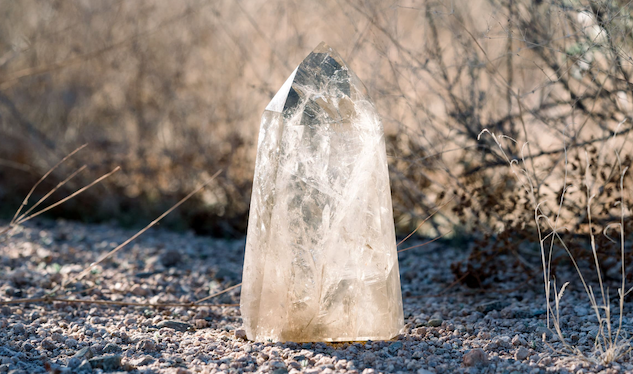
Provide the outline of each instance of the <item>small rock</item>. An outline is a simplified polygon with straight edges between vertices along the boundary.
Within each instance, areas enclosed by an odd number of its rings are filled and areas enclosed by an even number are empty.
[[[475,323],[479,321],[484,318],[484,314],[483,314],[479,312],[475,311],[466,317],[466,322],[471,323]]]
[[[21,335],[25,333],[25,326],[21,323],[15,323],[17,324],[13,325],[13,333]]]
[[[77,346],[78,342],[76,339],[70,338],[68,339],[66,339],[65,343],[68,348],[75,348]]]
[[[22,348],[26,351],[30,351],[34,349],[33,345],[28,342],[24,342],[24,345],[23,343]]]
[[[530,318],[534,317],[535,315],[533,310],[514,310],[513,313],[513,317],[517,319]]]
[[[156,360],[151,356],[147,355],[142,357],[141,358],[131,362],[133,366],[145,366],[153,363]]]
[[[7,306],[3,306],[0,311],[2,312],[0,313],[6,316],[10,316],[12,313],[11,308]]]
[[[531,313],[530,317],[536,317],[542,315],[544,315],[548,312],[544,309],[534,309],[536,310],[532,310]]]
[[[394,354],[403,347],[403,343],[399,341],[398,341],[389,345],[388,350],[391,354]]]
[[[527,345],[527,341],[525,339],[518,335],[515,335],[512,339],[511,343],[515,346],[525,346]]]
[[[162,264],[166,267],[172,267],[178,264],[181,260],[182,255],[181,254],[178,250],[170,249],[171,250],[167,250],[160,256],[160,260]]]
[[[516,351],[514,356],[517,361],[522,361],[526,359],[529,355],[530,353],[528,349],[524,347],[519,347]]]
[[[103,324],[107,323],[108,319],[102,317],[96,316],[92,316],[90,320],[92,324]]]
[[[477,336],[480,339],[489,339],[491,338],[491,334],[487,331],[480,331]]]
[[[496,310],[498,311],[503,309],[510,305],[510,303],[506,301],[494,301],[490,302],[478,305],[476,308],[477,311],[483,313],[487,313],[491,311]]]
[[[506,307],[500,311],[500,316],[503,318],[508,319],[512,319],[516,317],[517,315],[517,311],[516,311],[510,307]]]
[[[45,338],[41,343],[41,345],[43,349],[51,351],[55,349],[56,347],[55,343],[49,338]]]
[[[157,273],[158,272],[153,271],[149,271],[151,272],[140,272],[135,274],[136,277],[141,278],[148,278]]]
[[[114,353],[122,351],[122,348],[117,345],[112,343],[108,343],[103,349],[103,352],[106,353]]]
[[[81,360],[75,357],[72,357],[68,360],[67,365],[68,367],[72,369],[77,368],[82,362]],[[86,361],[87,363],[87,360]]]
[[[137,344],[136,349],[141,351],[152,352],[156,350],[156,346],[154,341],[150,339],[143,339]]]
[[[95,357],[89,360],[90,365],[92,368],[96,368],[101,369],[105,371],[116,371],[122,369],[121,361],[122,357],[119,355],[107,355]]]
[[[371,352],[366,352],[361,355],[362,362],[363,360],[366,364],[370,364],[374,362],[376,358],[375,354]]]
[[[93,371],[93,369],[89,361],[87,360],[83,360],[80,365],[75,368],[75,372],[80,373],[92,373]]]
[[[245,340],[247,339],[247,335],[245,330],[241,329],[236,329],[234,333],[236,338],[239,339]]]
[[[552,337],[552,333],[551,330],[543,326],[538,326],[534,331],[535,334],[540,340],[542,337],[544,333],[547,339]]]
[[[139,285],[134,285],[136,286],[133,286],[130,292],[135,295],[138,296],[146,296],[149,294],[149,290]]]
[[[441,326],[441,325],[443,321],[441,318],[431,318],[433,319],[429,319],[428,323],[427,321],[428,326],[433,327],[437,327]]]
[[[81,349],[76,353],[72,356],[74,357],[81,360],[82,359],[89,359],[93,358],[94,354],[91,348],[89,347],[85,347]],[[68,344],[68,340],[71,340],[69,338],[67,341]]]
[[[414,328],[413,333],[422,337],[424,337],[426,335],[427,329],[424,327],[419,327],[415,329]]]
[[[199,309],[195,316],[195,318],[199,319],[203,319],[207,318],[211,316],[211,311],[206,307]]]
[[[60,343],[64,343],[66,341],[66,337],[65,337],[61,334],[57,333],[53,333],[51,337],[53,341]]]
[[[193,325],[194,325],[196,329],[201,329],[205,328],[209,326],[209,322],[207,320],[203,319],[196,319],[193,321]]]
[[[498,346],[503,348],[508,349],[512,347],[511,340],[512,339],[508,336],[503,335],[503,336],[496,337],[493,341]]]
[[[9,371],[8,374],[29,374],[26,371],[18,369],[16,369]]]
[[[576,306],[573,308],[576,315],[580,317],[588,315],[590,313],[588,308],[584,307],[579,305],[580,306]]]
[[[487,353],[480,348],[476,348],[469,351],[465,354],[463,358],[463,362],[465,366],[473,366],[486,365],[488,362],[488,358]]]
[[[434,374],[434,372],[428,370],[423,368],[419,368],[421,369],[418,369],[417,374]]]
[[[172,320],[168,320],[166,321],[162,321],[155,326],[159,329],[164,328],[168,328],[183,332],[190,331],[194,331],[195,329],[193,325],[184,322]]]

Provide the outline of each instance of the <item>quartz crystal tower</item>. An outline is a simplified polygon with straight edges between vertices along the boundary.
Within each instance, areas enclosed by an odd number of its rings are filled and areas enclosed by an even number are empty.
[[[248,338],[257,341],[350,341],[391,339],[403,326],[403,312],[383,127],[364,86],[337,53],[322,42],[293,72],[265,109],[261,123],[247,237],[241,301],[241,311]]]

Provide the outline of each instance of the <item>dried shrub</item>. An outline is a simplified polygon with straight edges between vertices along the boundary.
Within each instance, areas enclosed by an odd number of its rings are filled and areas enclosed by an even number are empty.
[[[544,209],[553,211],[563,188],[564,142],[568,151],[568,183],[578,185],[584,174],[586,149],[601,192],[594,200],[596,230],[602,230],[614,217],[614,165],[604,160],[604,143],[633,109],[631,90],[631,8],[621,1],[487,0],[458,3],[416,0],[405,6],[386,7],[380,0],[303,2],[289,5],[284,2],[169,2],[164,0],[90,3],[75,1],[45,3],[28,0],[7,4],[0,27],[0,208],[13,213],[20,199],[52,162],[80,144],[90,143],[90,155],[79,161],[89,164],[89,171],[78,185],[120,164],[122,172],[92,192],[54,212],[58,215],[88,221],[105,221],[115,218],[130,225],[159,214],[218,169],[225,170],[212,188],[161,224],[221,236],[241,236],[245,231],[259,117],[263,108],[295,66],[322,39],[337,48],[364,81],[381,114],[386,128],[395,217],[399,233],[407,232],[445,203],[420,234],[434,236],[452,229],[471,252],[469,259],[452,267],[457,278],[476,288],[492,283],[497,272],[510,266],[525,272],[525,261],[539,261],[529,244],[535,229],[528,195],[517,186],[506,164],[490,139],[477,139],[483,129],[515,138],[504,145],[512,159],[524,156]],[[580,259],[586,256],[587,225],[583,191],[570,191],[563,208],[571,246]],[[633,125],[629,120],[618,129],[624,165],[630,164],[628,135]],[[610,247],[607,240],[600,249],[609,268]],[[68,172],[60,169],[59,180]]]

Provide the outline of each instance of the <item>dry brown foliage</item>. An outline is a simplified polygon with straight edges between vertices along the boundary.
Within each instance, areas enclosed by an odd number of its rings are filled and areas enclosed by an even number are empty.
[[[580,260],[587,256],[586,195],[582,189],[587,153],[599,193],[594,200],[594,227],[599,232],[617,218],[616,169],[605,157],[606,140],[617,134],[624,167],[631,165],[629,134],[633,121],[617,125],[631,116],[632,16],[630,3],[616,0],[501,0],[455,1],[412,0],[392,3],[376,0],[330,0],[314,2],[254,1],[165,1],[3,1],[0,32],[0,210],[13,213],[21,198],[52,162],[80,144],[90,143],[86,181],[120,164],[123,170],[100,186],[56,211],[58,215],[89,221],[115,220],[134,225],[167,209],[217,169],[225,170],[214,185],[162,224],[222,236],[242,236],[245,229],[260,112],[297,63],[323,39],[338,50],[366,84],[383,119],[387,133],[395,216],[400,233],[408,233],[441,205],[450,201],[423,229],[425,235],[436,236],[454,229],[453,240],[472,250],[469,260],[454,265],[453,272],[469,286],[481,287],[493,282],[497,268],[511,266],[527,272],[538,251],[527,244],[535,237],[530,197],[518,187],[490,139],[477,140],[483,128],[515,139],[504,144],[511,158],[524,158],[544,211],[554,211],[563,189],[570,185],[561,215],[568,229],[568,242]],[[615,250],[606,237],[598,244],[605,273],[618,266],[609,252]],[[568,186],[563,185],[567,149]],[[79,179],[66,187],[74,190],[85,180]],[[57,181],[69,173],[61,168]]]

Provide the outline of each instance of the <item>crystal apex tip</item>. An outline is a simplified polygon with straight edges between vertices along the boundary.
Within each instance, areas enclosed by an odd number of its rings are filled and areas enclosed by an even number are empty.
[[[326,42],[322,41],[312,52],[313,53],[327,53],[333,51],[334,51]]]

